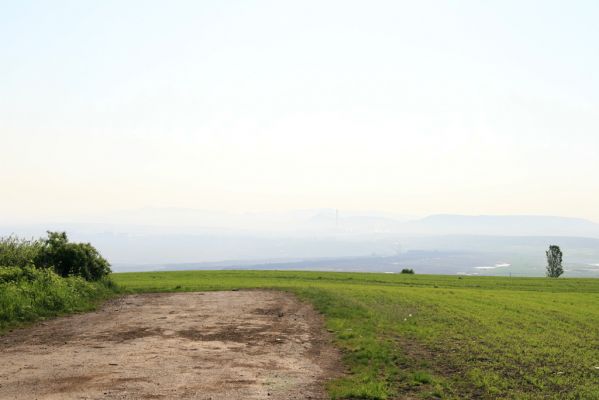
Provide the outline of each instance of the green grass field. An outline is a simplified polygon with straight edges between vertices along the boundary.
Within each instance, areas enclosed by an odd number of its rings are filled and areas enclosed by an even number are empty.
[[[138,292],[226,290],[248,288],[268,288],[289,291],[310,302],[325,316],[328,329],[334,333],[336,344],[342,349],[348,373],[344,378],[331,382],[328,388],[333,399],[360,398],[366,399],[411,398],[554,399],[599,399],[599,280],[585,279],[511,278],[345,273],[262,271],[183,271],[176,272],[112,274],[114,281],[126,290]]]

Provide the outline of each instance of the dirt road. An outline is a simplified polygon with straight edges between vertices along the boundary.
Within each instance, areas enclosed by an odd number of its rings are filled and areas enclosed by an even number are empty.
[[[16,330],[0,338],[0,399],[203,399],[207,400],[264,399],[325,399],[324,382],[339,370],[338,357],[323,329],[321,318],[311,307],[296,300],[292,295],[271,291],[232,291],[220,292],[132,295],[107,303],[100,311],[55,319],[24,329]]]

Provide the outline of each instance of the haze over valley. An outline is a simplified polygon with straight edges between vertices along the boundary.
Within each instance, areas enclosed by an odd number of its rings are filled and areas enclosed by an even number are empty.
[[[545,271],[545,250],[549,244],[559,244],[565,252],[566,276],[599,276],[599,224],[583,219],[542,216],[492,216],[434,215],[422,218],[372,212],[350,212],[332,209],[310,209],[285,212],[232,213],[170,208],[147,208],[78,218],[70,222],[24,223],[3,224],[0,228],[0,235],[16,234],[28,237],[38,237],[48,230],[66,230],[72,239],[94,243],[111,261],[115,271],[140,271],[190,269],[297,269],[347,271],[397,272],[404,268],[413,268],[420,273],[462,274],[466,275],[541,276]]]

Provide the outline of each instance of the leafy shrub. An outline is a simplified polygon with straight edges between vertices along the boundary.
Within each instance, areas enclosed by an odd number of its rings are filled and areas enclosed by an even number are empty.
[[[22,268],[20,267],[6,267],[0,266],[0,284],[5,283],[16,283],[22,281],[31,281],[35,279],[36,275],[36,269],[31,265]]]
[[[0,267],[0,330],[27,321],[32,321],[41,317],[53,316],[62,313],[92,309],[97,299],[104,298],[117,291],[116,287],[106,279],[99,282],[89,282],[80,277],[74,277],[62,278],[51,269],[37,269],[31,266],[23,267]]]
[[[65,232],[48,232],[48,238],[43,240],[40,252],[35,262],[36,267],[47,268],[52,267],[61,277],[76,276],[80,276],[89,281],[96,281],[102,279],[110,273],[110,265],[90,243],[70,243]]]
[[[12,236],[0,239],[0,331],[24,322],[68,312],[88,310],[92,308],[97,300],[104,298],[118,291],[116,285],[106,277],[110,272],[109,263],[88,243],[69,243],[65,233],[48,232],[48,238],[43,240],[25,240]]]
[[[413,274],[415,273],[413,269],[409,269],[405,268],[403,270],[402,268],[401,274]]]
[[[19,281],[23,275],[23,268],[15,267],[0,267],[0,284],[4,283],[15,282]]]
[[[43,245],[41,240],[32,240],[22,239],[15,236],[6,237],[0,238],[0,266],[24,267],[34,263],[37,258],[38,258]]]

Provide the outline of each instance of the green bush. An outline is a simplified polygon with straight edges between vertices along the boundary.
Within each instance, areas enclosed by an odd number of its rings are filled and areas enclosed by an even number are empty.
[[[63,277],[74,276],[80,276],[89,281],[97,281],[105,277],[111,272],[110,265],[90,243],[70,243],[65,232],[48,232],[48,238],[43,240],[40,252],[35,262],[35,266],[43,268],[53,268],[57,273]]]
[[[37,269],[31,266],[23,267],[0,267],[0,331],[20,323],[69,312],[88,310],[92,308],[97,300],[105,298],[118,290],[110,280],[104,280],[97,282],[90,282],[80,277],[72,277],[62,278],[51,269]]]
[[[405,268],[403,270],[402,268],[401,274],[413,274],[415,273],[413,269],[409,269]]]
[[[90,243],[70,243],[65,232],[48,232],[47,239],[31,240],[21,239],[14,236],[0,238],[0,266],[6,266],[23,268],[34,266],[39,269],[52,269],[62,277],[79,276],[89,281],[98,281],[105,277],[111,272],[110,265]],[[19,275],[19,271],[13,270],[9,272],[4,270],[3,274]],[[0,277],[0,281],[5,278]]]
[[[30,281],[34,280],[37,275],[36,269],[31,265],[22,268],[20,267],[4,267],[0,266],[0,284],[5,283],[16,283],[22,281]]]
[[[15,236],[8,236],[10,237],[0,238],[0,266],[5,266],[24,267],[28,265],[33,264],[38,257],[42,248],[43,244],[41,240],[32,240],[22,239]]]
[[[109,263],[88,243],[69,243],[66,233],[48,232],[48,239],[26,240],[12,236],[0,239],[0,331],[20,324],[20,323],[65,313],[92,309],[98,299],[105,298],[119,290],[107,276],[110,272]]]

